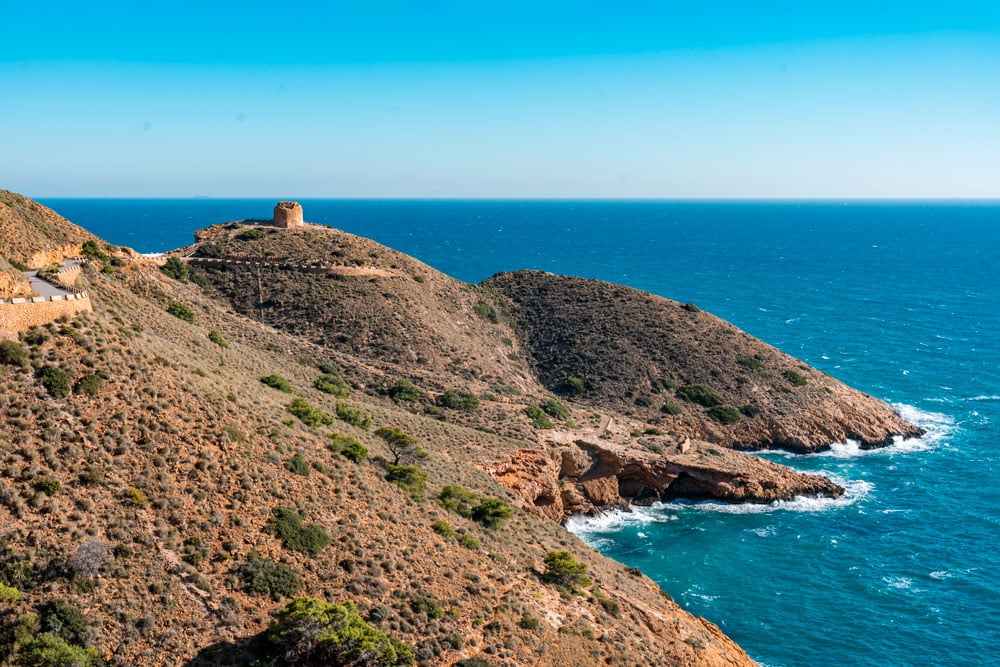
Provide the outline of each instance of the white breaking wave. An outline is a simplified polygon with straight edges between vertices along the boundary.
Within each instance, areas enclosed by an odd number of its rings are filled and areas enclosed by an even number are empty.
[[[601,540],[598,536],[618,532],[625,527],[669,522],[677,519],[676,513],[689,511],[728,514],[762,514],[785,511],[792,512],[823,512],[850,506],[866,496],[875,487],[871,483],[859,480],[845,480],[826,473],[821,473],[845,488],[845,495],[840,498],[822,498],[800,497],[790,501],[776,501],[769,504],[750,503],[736,504],[713,501],[696,502],[679,500],[665,503],[657,502],[649,506],[635,507],[630,510],[609,510],[593,516],[575,515],[566,520],[565,528],[596,547]]]
[[[635,506],[628,510],[608,510],[592,516],[576,515],[569,517],[564,526],[571,532],[578,535],[616,533],[626,526],[643,525],[673,521],[678,517],[663,512],[668,506],[663,503],[658,502],[648,506]]]
[[[981,395],[972,397],[965,400],[972,402],[991,401],[1000,401],[1000,395]]]

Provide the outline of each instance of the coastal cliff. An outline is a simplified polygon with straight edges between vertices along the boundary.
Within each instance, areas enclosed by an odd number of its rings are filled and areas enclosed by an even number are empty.
[[[294,664],[267,631],[298,595],[355,610],[365,632],[400,651],[396,664],[586,665],[753,665],[753,661],[715,626],[680,609],[653,581],[589,548],[559,525],[568,515],[675,498],[764,503],[804,496],[840,496],[839,485],[731,449],[781,437],[819,447],[821,433],[860,432],[867,419],[871,441],[916,431],[891,410],[742,335],[718,320],[624,288],[627,301],[649,301],[643,318],[654,324],[675,309],[693,317],[701,348],[719,356],[733,339],[764,358],[756,393],[774,395],[754,418],[740,412],[753,437],[709,417],[710,406],[681,405],[679,415],[662,410],[689,384],[706,384],[698,364],[650,369],[639,356],[600,361],[613,332],[563,343],[567,361],[529,323],[543,303],[498,277],[481,286],[464,284],[375,242],[310,224],[284,230],[232,222],[203,231],[187,254],[232,262],[152,262],[122,250],[113,264],[87,264],[80,279],[95,311],[30,329],[1,349],[0,447],[5,473],[0,483],[0,593],[4,594],[3,648],[11,657],[31,651],[58,622],[58,641],[114,664],[246,664],[254,660]],[[45,207],[21,202],[19,217],[6,220],[16,261],[83,241],[88,234],[64,220],[39,236],[32,216],[55,220]],[[726,379],[735,368],[719,364],[712,386],[727,406],[744,407]],[[548,316],[538,312],[538,331],[580,319],[568,305]],[[790,366],[808,379],[783,391],[772,377]],[[583,575],[567,579],[551,563],[575,563]],[[580,373],[579,393],[552,394]],[[610,371],[610,364],[632,360],[641,370]],[[618,347],[638,344],[615,333]],[[680,345],[661,335],[658,347]]]

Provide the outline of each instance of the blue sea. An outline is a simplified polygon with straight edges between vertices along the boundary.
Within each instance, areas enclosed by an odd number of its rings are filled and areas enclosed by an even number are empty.
[[[775,346],[891,404],[928,431],[925,437],[873,452],[860,451],[854,443],[837,443],[830,452],[808,456],[764,453],[770,459],[833,477],[849,489],[845,500],[802,500],[765,507],[677,503],[569,522],[572,530],[605,554],[649,574],[686,609],[712,620],[764,665],[1000,665],[1000,239],[1000,203],[676,202],[524,201],[392,201],[302,200],[307,219],[376,239],[462,280],[477,282],[498,271],[530,268],[619,282],[682,301],[692,301]],[[224,220],[270,217],[273,200],[50,200],[41,201],[111,242],[151,253],[191,243],[193,230]]]

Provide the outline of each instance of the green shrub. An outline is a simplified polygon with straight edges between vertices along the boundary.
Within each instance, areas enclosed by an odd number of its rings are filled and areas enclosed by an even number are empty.
[[[21,592],[15,587],[7,585],[0,580],[0,604],[18,602],[21,597]]]
[[[584,382],[581,378],[574,376],[569,376],[557,384],[554,388],[555,392],[565,396],[579,396],[583,394],[586,388]]]
[[[283,648],[285,663],[292,665],[370,665],[376,667],[395,667],[414,664],[415,656],[411,647],[389,636],[363,619],[352,602],[333,604],[311,597],[298,597],[273,614],[275,619],[267,634],[269,640]]]
[[[793,370],[787,370],[782,373],[784,378],[794,386],[806,386],[808,382],[807,378]]]
[[[419,388],[410,380],[406,378],[399,378],[396,382],[388,391],[389,395],[397,401],[412,402],[419,400],[422,394]]]
[[[544,557],[545,571],[542,578],[548,582],[564,588],[572,590],[578,587],[585,587],[590,585],[591,581],[587,574],[586,564],[576,561],[568,551],[551,551]]]
[[[746,416],[750,418],[755,417],[761,413],[761,408],[755,405],[746,405],[740,408],[740,412]]]
[[[651,388],[654,393],[660,393],[663,391],[669,390],[674,387],[674,383],[667,377],[659,377],[651,383]]]
[[[683,411],[681,407],[673,403],[665,403],[660,409],[661,413],[672,415],[680,415]]]
[[[38,377],[42,385],[50,395],[56,398],[64,398],[69,394],[70,388],[69,376],[66,372],[59,368],[51,365],[46,365],[39,370]]]
[[[436,500],[437,504],[448,511],[467,518],[471,518],[473,509],[480,501],[480,497],[473,492],[469,491],[458,485],[446,485],[439,494]]]
[[[707,413],[710,418],[719,423],[724,424],[733,424],[741,421],[741,412],[732,406],[724,405],[711,407]]]
[[[713,388],[704,384],[694,384],[680,387],[676,391],[677,395],[684,399],[709,408],[721,405],[723,404],[723,400]]]
[[[334,421],[332,417],[321,410],[317,409],[304,399],[296,396],[286,408],[287,411],[297,417],[307,426],[316,427],[323,425],[331,425]]]
[[[763,366],[763,360],[756,356],[739,356],[737,359],[737,363],[744,368],[751,370],[760,370]]]
[[[570,410],[562,403],[556,399],[550,397],[542,401],[539,405],[540,409],[553,418],[562,419],[567,419],[570,415]]]
[[[682,305],[681,307],[685,310],[689,312],[696,313],[701,312],[701,309],[694,303],[689,302]]]
[[[105,475],[103,469],[98,465],[90,464],[80,476],[80,481],[84,484],[94,486],[103,484]]]
[[[247,241],[259,239],[267,235],[267,231],[261,228],[250,228],[236,235],[234,239],[241,241]]]
[[[0,364],[15,365],[23,365],[28,357],[26,348],[19,343],[11,341],[0,341]]]
[[[634,399],[634,405],[641,407],[649,407],[653,405],[653,400],[647,396],[639,396]]]
[[[383,465],[387,473],[386,480],[391,482],[410,493],[411,497],[415,500],[419,500],[423,499],[426,489],[427,473],[416,465],[397,465],[386,461]]]
[[[484,302],[478,302],[474,309],[477,315],[481,318],[493,324],[510,324],[512,321],[511,315],[504,310]]]
[[[438,404],[446,408],[463,411],[473,411],[479,407],[479,400],[476,395],[468,391],[451,389],[444,392],[438,399]]]
[[[525,414],[531,419],[534,427],[540,429],[549,429],[553,428],[553,424],[545,413],[540,407],[534,405],[530,405],[524,408]]]
[[[181,282],[185,282],[189,279],[190,271],[188,265],[177,257],[172,256],[167,259],[165,264],[160,268],[161,272],[169,277]]]
[[[297,511],[288,507],[277,507],[272,510],[272,515],[265,527],[267,531],[280,539],[284,547],[311,555],[318,553],[329,544],[330,538],[325,528],[318,524],[303,524],[301,517]]]
[[[443,520],[437,520],[432,525],[432,530],[443,537],[448,538],[456,537],[457,533],[450,524]]]
[[[60,490],[61,486],[59,480],[51,477],[43,477],[35,483],[34,488],[40,493],[50,496],[55,495]]]
[[[130,505],[137,507],[141,507],[145,505],[146,499],[144,492],[136,488],[130,488],[126,490],[126,498]]]
[[[311,470],[307,461],[300,454],[295,454],[285,462],[285,467],[290,471],[296,474],[304,476],[309,476]]]
[[[338,397],[345,397],[349,396],[350,392],[348,384],[340,375],[328,374],[322,374],[314,381],[314,387],[320,391]]]
[[[31,638],[23,645],[14,663],[20,667],[92,667],[101,664],[98,652],[92,647],[74,646],[58,636],[49,632],[45,632]]]
[[[472,511],[471,518],[490,530],[499,530],[513,516],[513,509],[502,500],[497,498],[486,498],[479,503]]]
[[[295,594],[302,588],[303,582],[293,569],[262,556],[257,551],[251,551],[247,559],[233,571],[243,591],[257,595],[268,596],[275,600]]]
[[[97,395],[100,391],[103,385],[104,380],[99,374],[86,374],[77,381],[74,387],[75,394],[83,394],[91,396]]]
[[[87,627],[87,622],[82,610],[64,599],[50,599],[40,609],[39,617],[42,631],[51,633],[72,642],[79,642]]]
[[[336,414],[337,418],[347,423],[365,430],[369,429],[371,425],[371,419],[364,414],[360,409],[354,408],[345,403],[337,403],[336,408]]]
[[[328,444],[328,449],[334,453],[338,453],[348,459],[358,464],[362,463],[367,456],[368,452],[367,448],[352,437],[336,433],[330,433],[331,443]]]
[[[223,338],[219,332],[215,330],[211,330],[208,334],[209,340],[218,346],[225,349],[229,347],[228,342]]]
[[[179,302],[171,302],[167,308],[168,313],[176,317],[189,323],[193,323],[195,319],[194,311],[186,304]]]
[[[463,546],[469,549],[474,550],[478,550],[480,547],[480,543],[478,539],[473,535],[469,533],[464,533],[459,539],[459,543]]]
[[[425,595],[419,594],[415,594],[409,601],[409,606],[412,612],[416,614],[424,613],[428,618],[433,619],[439,618],[443,615],[444,611],[435,599]]]
[[[276,374],[273,374],[259,378],[260,383],[286,393],[292,393],[293,389],[287,380],[281,376]]]

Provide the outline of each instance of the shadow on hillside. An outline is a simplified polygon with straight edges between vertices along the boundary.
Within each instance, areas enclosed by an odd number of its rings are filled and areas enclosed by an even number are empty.
[[[202,649],[190,660],[184,663],[184,667],[196,667],[249,665],[253,664],[264,666],[274,664],[274,660],[277,656],[273,644],[267,641],[263,634],[230,642],[218,642]]]

